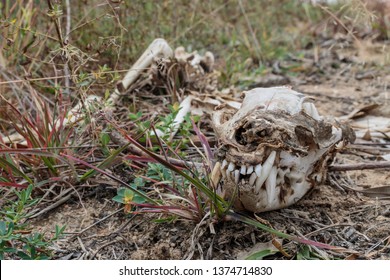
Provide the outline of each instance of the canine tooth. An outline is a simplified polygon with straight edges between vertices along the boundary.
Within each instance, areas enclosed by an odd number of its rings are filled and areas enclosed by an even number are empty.
[[[253,167],[252,165],[247,168],[247,173],[248,175],[252,173],[254,168]]]
[[[276,166],[273,166],[271,169],[270,173],[265,183],[266,190],[268,195],[268,204],[271,204],[275,198],[276,190],[276,182],[277,170]]]
[[[256,181],[256,190],[254,191],[258,192],[265,181],[268,177],[273,166],[276,156],[276,151],[272,151],[262,166],[261,175]]]
[[[224,169],[227,165],[227,161],[228,160],[224,159],[221,166],[221,169]]]
[[[228,166],[228,170],[231,171],[233,171],[235,168],[235,164],[231,162],[230,162]]]
[[[238,169],[237,168],[234,172],[234,179],[236,184],[238,184],[239,180],[239,177],[240,173]]]
[[[242,175],[246,175],[246,171],[247,169],[245,165],[242,165],[240,171],[240,172]]]
[[[262,166],[263,165],[259,164],[255,166],[255,172],[258,177],[262,176],[261,175]]]
[[[212,171],[211,176],[211,180],[213,184],[213,187],[217,187],[220,181],[222,173],[221,167],[221,163],[217,161]]]
[[[263,183],[261,179],[259,179],[261,178],[256,176],[257,179],[256,180],[255,184],[256,184],[255,188],[255,192],[258,193],[260,190]]]
[[[257,173],[252,173],[249,179],[249,185],[252,186],[254,185],[256,178],[258,178],[256,174]]]

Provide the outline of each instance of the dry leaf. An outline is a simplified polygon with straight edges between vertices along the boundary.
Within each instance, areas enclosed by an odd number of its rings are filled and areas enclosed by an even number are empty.
[[[258,243],[253,246],[249,251],[242,251],[237,254],[237,259],[242,260],[246,259],[257,253],[264,252],[265,255],[271,255],[276,253],[280,250],[274,246],[273,242],[279,242],[277,243],[282,244],[282,239],[274,239],[270,241],[265,243]]]

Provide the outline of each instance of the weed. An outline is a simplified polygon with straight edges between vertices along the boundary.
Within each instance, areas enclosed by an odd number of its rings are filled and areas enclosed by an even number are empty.
[[[38,200],[31,197],[33,186],[29,185],[26,189],[19,191],[14,190],[13,192],[17,198],[15,201],[11,200],[6,201],[0,212],[0,259],[8,258],[17,258],[28,260],[49,259],[51,256],[51,247],[54,241],[58,240],[62,235],[65,229],[65,226],[62,227],[56,226],[54,235],[49,238],[45,237],[44,234],[33,231],[27,222],[28,218],[29,218],[28,209],[37,204]]]
[[[306,245],[301,245],[300,248],[297,253],[296,258],[298,260],[321,260],[328,259],[318,253],[314,252],[314,250],[310,247]]]
[[[139,141],[146,143],[150,142],[150,139],[154,144],[159,140],[163,142],[168,147],[178,153],[181,157],[185,156],[185,149],[188,148],[189,140],[191,135],[192,121],[196,122],[200,119],[199,116],[190,116],[188,113],[184,118],[183,124],[182,122],[177,132],[180,137],[174,139],[173,134],[176,130],[176,123],[174,122],[175,118],[178,113],[180,108],[178,102],[172,105],[168,105],[169,113],[158,117],[158,121],[154,124],[151,120],[143,118],[142,112],[132,113],[129,114],[129,119],[133,121],[137,129],[135,133],[144,135],[139,138]],[[157,145],[152,145],[151,147],[153,151],[157,151],[161,148]],[[161,136],[160,140],[156,138],[156,130]]]
[[[125,213],[129,213],[134,210],[134,205],[142,204],[146,201],[143,197],[134,192],[133,189],[138,190],[136,189],[141,188],[145,186],[145,182],[140,178],[136,178],[132,184],[131,185],[132,188],[120,188],[117,193],[117,195],[112,199],[115,201],[121,203],[125,205],[124,209]]]
[[[274,255],[279,252],[276,250],[269,249],[265,249],[261,251],[259,251],[257,252],[252,254],[245,258],[247,260],[261,260],[265,258],[266,257]]]

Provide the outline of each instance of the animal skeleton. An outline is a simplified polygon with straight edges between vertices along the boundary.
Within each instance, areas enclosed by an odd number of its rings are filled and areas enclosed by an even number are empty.
[[[248,210],[254,212],[262,212],[286,207],[294,203],[304,196],[313,186],[322,182],[326,178],[327,165],[333,158],[337,150],[342,148],[344,144],[353,140],[353,132],[348,127],[330,123],[320,116],[311,100],[299,93],[285,87],[276,88],[258,88],[244,93],[245,97],[241,105],[233,100],[217,98],[203,98],[193,95],[189,95],[182,100],[181,109],[177,115],[175,121],[174,134],[187,113],[194,109],[194,102],[200,103],[202,108],[212,114],[213,126],[219,143],[217,155],[218,161],[215,165],[212,175],[212,181],[216,186],[220,183],[223,195],[227,198],[232,199],[236,208]],[[205,69],[211,69],[214,59],[211,53],[207,53],[203,58],[196,53],[188,54],[181,47],[175,50],[175,59],[180,62],[185,62],[196,71],[205,71],[201,66],[206,63]],[[212,111],[205,109],[211,105]],[[147,52],[152,53],[149,47]],[[149,62],[153,60],[149,56]]]
[[[215,186],[220,185],[224,196],[233,200],[235,208],[258,212],[268,211],[289,206],[304,196],[313,186],[322,182],[325,178],[328,163],[332,160],[337,150],[342,148],[344,144],[353,140],[354,135],[351,129],[327,121],[321,117],[312,101],[303,95],[286,87],[277,87],[273,88],[258,88],[243,93],[244,97],[242,104],[226,95],[201,96],[189,95],[182,100],[181,108],[175,119],[175,125],[172,134],[176,133],[186,114],[191,111],[201,113],[205,111],[212,114],[213,126],[219,143],[216,162],[211,179]],[[195,53],[187,54],[182,47],[173,52],[165,40],[157,38],[136,62],[106,102],[106,110],[111,110],[118,101],[120,94],[130,87],[147,68],[156,67],[159,61],[172,58],[173,54],[178,62],[187,63],[191,69],[190,74],[197,78],[196,73],[211,71],[215,57],[209,52],[203,57]],[[68,113],[67,124],[71,125],[83,119],[81,102]],[[100,97],[90,96],[83,104],[90,104],[101,101]],[[200,104],[200,108],[194,108],[194,103]],[[158,136],[162,135],[162,131],[157,131]]]

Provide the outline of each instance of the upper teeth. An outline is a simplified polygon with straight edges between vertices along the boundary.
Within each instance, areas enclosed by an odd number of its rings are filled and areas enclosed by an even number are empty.
[[[238,184],[239,180],[239,174],[240,174],[238,169],[237,168],[234,172],[234,179],[236,184]]]
[[[268,204],[271,204],[276,197],[276,184],[277,170],[276,166],[273,166],[270,171],[270,173],[265,183],[267,193],[268,197]]]
[[[263,165],[259,164],[257,166],[256,164],[255,171],[256,175],[259,177],[260,177],[262,168],[262,166]]]
[[[228,170],[231,171],[233,171],[235,168],[235,164],[231,162],[230,162],[228,166]]]
[[[244,165],[239,166],[232,162],[228,162],[225,158],[221,165],[221,172],[224,176],[226,174],[227,178],[232,179],[238,185],[241,176],[249,175],[249,180],[247,176],[247,179],[250,186],[256,186],[255,189],[257,193],[271,174],[272,178],[267,185],[276,187],[276,177],[278,173],[278,168],[277,170],[276,165],[274,169],[273,168],[276,156],[276,151],[272,151],[268,157],[263,164],[252,165],[248,166]]]

